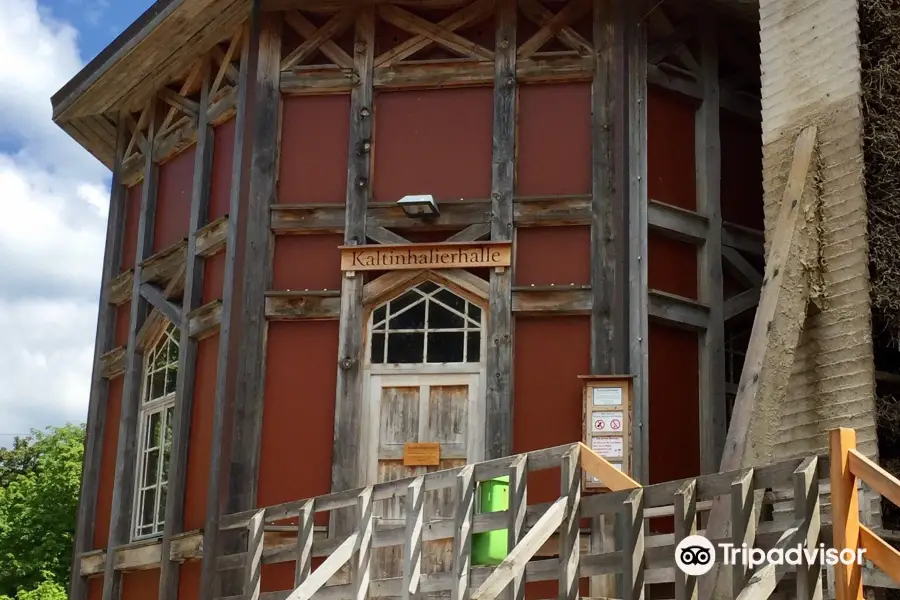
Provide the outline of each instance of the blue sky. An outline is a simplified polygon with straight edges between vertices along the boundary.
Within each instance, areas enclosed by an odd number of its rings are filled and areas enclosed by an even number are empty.
[[[50,97],[152,4],[150,0],[0,0],[0,340],[7,342],[0,345],[0,445],[9,444],[12,435],[38,428],[86,420],[109,192],[109,171],[52,123]]]

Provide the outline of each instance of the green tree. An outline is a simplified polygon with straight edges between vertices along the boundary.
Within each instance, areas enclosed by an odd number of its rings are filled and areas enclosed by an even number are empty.
[[[48,428],[45,432],[33,431],[26,444],[16,444],[11,452],[11,458],[0,459],[0,474],[10,477],[8,483],[0,488],[0,600],[5,596],[19,600],[57,600],[59,591],[64,599],[73,546],[83,453],[84,426],[68,425],[60,428]]]

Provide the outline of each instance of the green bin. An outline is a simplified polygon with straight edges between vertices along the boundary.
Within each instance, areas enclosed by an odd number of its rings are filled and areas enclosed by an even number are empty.
[[[478,533],[473,535],[472,546],[472,559],[473,565],[493,565],[500,564],[506,557],[508,553],[508,531],[504,529]],[[500,477],[479,483],[479,491],[480,513],[486,513],[504,511],[509,509],[509,477]]]

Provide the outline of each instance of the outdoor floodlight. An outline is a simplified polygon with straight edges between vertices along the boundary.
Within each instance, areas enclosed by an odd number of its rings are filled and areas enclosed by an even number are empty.
[[[440,213],[435,199],[430,195],[410,195],[404,197],[398,201],[398,205],[400,205],[407,216],[414,218],[429,218],[438,216]]]

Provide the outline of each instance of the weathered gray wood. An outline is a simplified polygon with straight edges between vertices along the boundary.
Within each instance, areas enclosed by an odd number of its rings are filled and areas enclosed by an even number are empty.
[[[248,561],[245,569],[243,595],[243,600],[257,600],[260,595],[262,556],[264,548],[265,509],[257,511],[248,526],[248,534],[247,551]]]
[[[720,197],[721,181],[721,166],[719,72],[717,34],[714,16],[708,11],[700,11],[702,23],[700,38],[700,76],[703,93],[703,100],[695,115],[695,158],[697,201],[697,211],[706,217],[708,224],[706,239],[699,252],[699,298],[708,306],[708,321],[704,332],[700,337],[700,447],[701,469],[704,474],[718,471],[727,428],[725,410],[725,346],[722,259],[722,217]]]
[[[758,271],[737,249],[730,247],[722,247],[723,258],[730,267],[730,269],[737,279],[748,285],[758,287],[763,284],[764,274]]]
[[[116,155],[113,170],[102,275],[92,374],[84,448],[84,458],[76,522],[74,554],[70,583],[69,596],[72,600],[87,600],[88,592],[87,580],[80,575],[79,555],[93,549],[96,508],[109,390],[109,382],[104,377],[106,363],[103,359],[114,349],[117,310],[110,298],[110,285],[119,274],[122,258],[124,234],[126,189],[121,183],[121,162],[128,139],[128,133],[124,118],[117,119],[117,132]]]
[[[676,547],[680,541],[689,536],[696,534],[696,519],[697,515],[696,494],[697,481],[692,479],[684,483],[675,494],[674,511],[674,543]],[[697,585],[696,577],[687,575],[679,569],[675,569],[675,594],[676,600],[697,600]]]
[[[617,526],[621,532],[623,542],[622,559],[622,588],[620,598],[624,600],[644,600],[644,579],[645,555],[643,501],[643,490],[639,488],[630,492],[629,496],[623,503],[618,516]]]
[[[456,477],[456,497],[458,502],[454,521],[455,525],[455,531],[453,543],[453,574],[451,600],[468,600],[470,596],[470,579],[471,557],[472,525],[475,497],[475,489],[474,468],[471,464],[461,468]]]
[[[446,242],[452,242],[477,241],[490,236],[491,228],[490,223],[473,223],[473,224],[447,238]]]
[[[196,146],[189,221],[188,245],[186,255],[185,283],[181,310],[174,321],[180,325],[178,373],[172,437],[172,446],[168,477],[159,594],[159,600],[174,600],[178,595],[180,563],[168,559],[172,536],[183,531],[184,510],[190,436],[198,349],[198,341],[189,334],[188,315],[201,305],[203,285],[203,259],[197,253],[197,232],[208,222],[214,143],[214,131],[208,121],[207,110],[210,99],[210,67],[207,60],[203,67],[199,113],[198,135]],[[153,284],[142,284],[143,291]]]
[[[756,525],[757,521],[754,514],[754,504],[753,469],[747,469],[732,483],[731,500],[732,526],[732,542],[737,549],[745,544],[748,548],[753,546],[756,535]],[[733,597],[737,598],[749,580],[752,573],[750,567],[739,560],[732,567],[732,583]]]
[[[491,214],[491,241],[506,241],[514,239],[513,202],[515,179],[516,100],[517,96],[516,69],[516,4],[511,0],[499,0],[496,9],[496,37],[494,83],[494,97]],[[512,440],[512,373],[513,323],[511,301],[513,268],[508,268],[499,273],[494,270],[490,272],[490,286],[486,362],[487,383],[486,396],[485,453],[487,459],[510,455]]]
[[[756,287],[740,293],[726,300],[724,304],[724,318],[727,320],[758,306],[760,295],[760,288]]]
[[[404,557],[403,576],[404,580],[403,593],[403,600],[417,600],[421,599],[420,585],[422,573],[422,562],[424,511],[424,477],[418,477],[408,486],[406,506],[406,536],[404,548]]]
[[[508,550],[512,549],[520,542],[523,537],[527,511],[527,455],[519,455],[514,461],[509,470],[509,507]],[[516,576],[510,584],[508,590],[508,600],[524,600],[525,588],[525,574],[524,569],[521,574]]]
[[[309,577],[311,570],[312,553],[314,537],[314,500],[307,500],[301,509],[298,518],[298,531],[295,549],[297,557],[295,566],[294,587],[299,587]]]
[[[358,531],[354,553],[354,561],[352,565],[352,583],[354,587],[353,600],[366,600],[368,594],[371,575],[372,542],[374,530],[373,513],[373,489],[370,485],[359,494],[357,507],[358,521]]]
[[[775,563],[767,562],[758,569],[739,593],[734,596],[739,600],[765,600],[771,598],[781,578],[784,574],[784,569],[777,569]],[[772,549],[783,551],[795,546],[801,524],[796,522],[781,535]]]
[[[794,517],[802,523],[796,542],[811,551],[818,546],[821,527],[821,516],[819,496],[818,459],[810,456],[794,471]],[[796,591],[798,600],[822,600],[823,594],[821,566],[810,562],[801,556],[801,564],[797,566]]]
[[[152,254],[157,201],[158,166],[152,154],[145,156],[145,173],[141,199],[136,245],[134,273],[132,284],[128,341],[126,352],[126,366],[123,385],[109,534],[107,547],[115,547],[130,541],[135,483],[138,435],[138,421],[142,375],[142,357],[137,350],[137,336],[149,312],[148,302],[140,295],[142,262]],[[114,553],[108,553],[103,588],[102,600],[118,600],[121,595],[121,573],[114,570]],[[148,107],[149,117],[148,137],[153,140],[158,122],[155,101],[151,100]]]
[[[670,326],[693,331],[702,331],[707,328],[709,321],[709,307],[695,300],[657,290],[648,290],[646,303],[649,317]]]
[[[648,226],[647,165],[646,147],[647,137],[646,101],[647,95],[647,35],[639,3],[625,1],[623,25],[625,39],[626,67],[624,78],[627,118],[626,127],[628,134],[626,149],[628,166],[627,217],[629,225],[628,268],[629,296],[629,370],[633,378],[633,419],[632,423],[633,455],[631,476],[638,481],[647,483],[649,475],[649,427],[648,300],[648,269],[647,260]]]
[[[565,500],[565,510],[559,529],[559,600],[576,600],[579,595],[579,585],[578,574],[580,559],[580,542],[579,538],[580,520],[579,508],[581,497],[582,474],[580,462],[581,451],[579,447],[574,447],[561,460],[561,498]]]
[[[140,285],[140,292],[141,296],[164,315],[167,319],[178,327],[182,327],[182,307],[171,301],[166,298],[164,290],[152,283],[144,283]]]
[[[338,492],[353,488],[362,483],[358,479],[360,461],[367,460],[360,445],[363,383],[363,276],[350,277],[346,274],[342,277],[339,334],[332,473],[332,492]],[[355,24],[354,69],[359,79],[352,91],[350,105],[349,162],[344,223],[344,245],[364,244],[366,239],[366,209],[372,195],[371,180],[371,146],[374,120],[372,74],[375,46],[375,24],[374,7],[368,6],[358,12]],[[347,511],[337,511],[331,515],[331,532],[338,537],[354,529],[352,515]]]
[[[383,227],[371,225],[366,228],[366,236],[370,239],[380,244],[404,244],[409,243],[409,240]]]
[[[280,93],[279,88],[282,22],[280,13],[265,13],[260,15],[260,23],[254,101],[254,130],[244,257],[241,332],[241,356],[238,366],[234,400],[234,426],[227,505],[229,512],[249,509],[255,506],[256,500],[265,376],[267,325],[265,318],[265,290],[271,287],[274,240],[269,224],[269,207],[275,201],[279,136]]]
[[[287,596],[284,600],[309,600],[335,574],[346,564],[351,560],[357,548],[359,533],[351,533],[340,545],[303,583]]]

